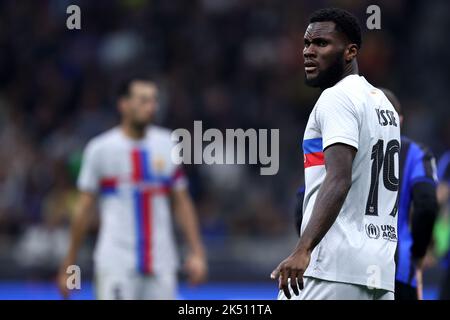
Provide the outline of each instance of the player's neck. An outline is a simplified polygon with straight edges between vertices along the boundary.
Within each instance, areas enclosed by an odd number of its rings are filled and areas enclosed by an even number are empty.
[[[144,138],[146,131],[146,127],[137,127],[126,123],[122,123],[121,128],[126,137],[127,137],[134,140],[140,140]]]
[[[359,72],[358,65],[356,59],[352,59],[354,60],[350,63],[346,65],[345,65],[343,74],[341,79],[343,79],[348,76],[350,75],[359,74]]]
[[[335,75],[332,80],[323,84],[319,89],[324,90],[335,85],[343,79],[350,75],[358,75],[359,73],[358,65],[356,61],[356,59],[355,59],[350,63],[346,64],[342,73],[340,74]]]

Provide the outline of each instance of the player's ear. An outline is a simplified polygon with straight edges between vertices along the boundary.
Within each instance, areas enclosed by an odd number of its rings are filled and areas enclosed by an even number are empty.
[[[346,62],[350,62],[357,56],[358,50],[358,46],[355,44],[349,44],[346,49],[345,52],[345,60]]]

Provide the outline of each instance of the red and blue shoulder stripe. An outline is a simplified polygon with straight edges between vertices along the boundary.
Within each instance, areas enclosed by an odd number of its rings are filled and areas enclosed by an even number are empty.
[[[314,166],[318,166],[326,164],[325,163],[323,149],[322,138],[316,138],[312,139],[306,139],[303,141],[304,163],[304,169]]]

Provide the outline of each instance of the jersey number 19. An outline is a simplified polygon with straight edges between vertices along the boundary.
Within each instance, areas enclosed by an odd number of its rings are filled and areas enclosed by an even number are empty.
[[[371,180],[369,194],[366,206],[366,215],[378,216],[378,192],[380,171],[383,167],[383,184],[386,189],[392,191],[398,191],[399,187],[399,179],[395,175],[395,161],[394,157],[397,152],[399,155],[400,148],[400,144],[398,140],[390,140],[387,144],[386,151],[384,154],[384,141],[380,139],[373,147],[371,157],[372,162],[371,173]],[[398,196],[390,215],[396,217],[397,209]]]

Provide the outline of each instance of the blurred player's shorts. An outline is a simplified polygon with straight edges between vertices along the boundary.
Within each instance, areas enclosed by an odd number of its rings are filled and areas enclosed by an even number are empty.
[[[154,275],[147,275],[141,274],[135,271],[125,270],[122,272],[115,270],[106,270],[102,269],[95,272],[95,286],[96,298],[102,300],[171,300],[176,298],[177,290],[177,278],[176,273],[170,272]]]

